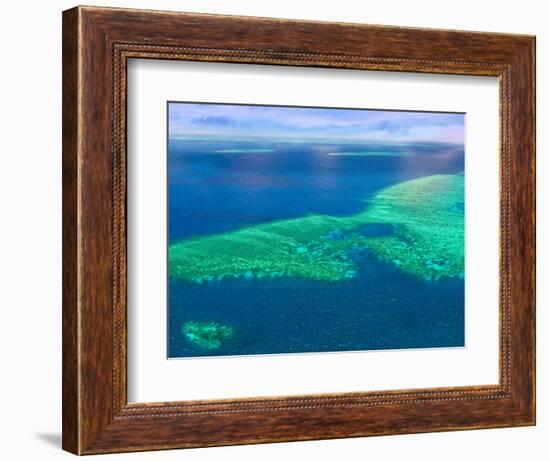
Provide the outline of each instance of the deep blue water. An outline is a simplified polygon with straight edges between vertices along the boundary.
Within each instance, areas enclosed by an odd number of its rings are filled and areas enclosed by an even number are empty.
[[[382,262],[367,252],[357,255],[359,270],[357,278],[340,282],[323,282],[294,278],[223,280],[219,282],[196,284],[173,278],[169,280],[169,357],[339,351],[464,346],[464,279],[424,281],[390,264]],[[173,243],[186,238],[222,233],[261,223],[313,214],[341,216],[357,213],[365,208],[365,199],[384,187],[410,179],[434,174],[464,172],[464,153],[462,147],[437,144],[420,144],[393,146],[221,141],[196,141],[172,139],[169,143],[168,177],[169,197],[169,242]],[[234,335],[218,349],[206,350],[192,343],[182,334],[181,327],[187,321],[216,322],[233,327]],[[403,152],[402,156],[330,156],[328,152]],[[369,225],[359,231],[366,236],[383,236],[391,232],[387,225]],[[261,153],[234,153],[236,149],[272,149]]]

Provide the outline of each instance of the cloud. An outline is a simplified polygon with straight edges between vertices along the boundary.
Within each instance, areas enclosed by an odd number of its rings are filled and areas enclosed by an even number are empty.
[[[224,126],[236,124],[237,122],[236,120],[228,116],[224,116],[220,115],[221,116],[211,115],[206,115],[204,116],[196,117],[191,119],[191,123],[201,125],[205,125]]]
[[[410,123],[408,124],[401,122],[397,122],[389,120],[384,120],[379,122],[372,127],[372,131],[383,131],[392,134],[402,136],[410,134],[410,127],[411,129]]]
[[[180,135],[284,137],[306,139],[310,138],[364,140],[395,142],[420,141],[457,142],[462,144],[464,137],[464,114],[384,110],[317,108],[229,104],[169,103],[169,129],[171,134]]]

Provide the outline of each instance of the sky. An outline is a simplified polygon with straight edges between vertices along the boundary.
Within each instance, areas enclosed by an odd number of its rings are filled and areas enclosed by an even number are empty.
[[[184,103],[170,103],[169,104],[169,136],[195,137],[214,136],[219,138],[228,137],[257,137],[299,139],[367,140],[385,142],[425,142],[464,143],[464,114],[342,109],[218,104]]]

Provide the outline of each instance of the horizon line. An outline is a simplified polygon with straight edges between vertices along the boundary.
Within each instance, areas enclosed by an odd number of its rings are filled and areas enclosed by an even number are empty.
[[[194,141],[207,140],[219,140],[217,141],[232,140],[236,141],[239,140],[258,141],[262,140],[266,142],[272,141],[287,142],[307,142],[328,143],[333,142],[348,143],[355,142],[362,143],[366,142],[390,145],[419,144],[417,143],[461,146],[465,146],[464,142],[439,141],[433,140],[395,140],[397,141],[363,138],[344,138],[302,137],[263,135],[230,135],[222,134],[218,135],[195,133],[197,134],[167,133],[168,139],[185,139]]]

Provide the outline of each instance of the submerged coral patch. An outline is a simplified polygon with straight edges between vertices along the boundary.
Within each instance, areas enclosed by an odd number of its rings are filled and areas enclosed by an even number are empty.
[[[354,254],[366,250],[371,251],[381,259],[426,280],[464,276],[464,175],[456,174],[431,176],[404,182],[384,189],[370,199],[364,211],[347,217],[336,217],[324,215],[313,215],[252,226],[222,234],[184,240],[169,246],[169,276],[199,283],[218,281],[227,278],[243,277],[248,279],[285,276],[300,277],[323,281],[342,281],[357,276],[357,268]]]
[[[189,341],[203,348],[210,350],[218,349],[224,341],[230,339],[233,334],[233,328],[214,322],[205,323],[201,322],[190,321],[183,324],[182,328],[182,332]]]
[[[357,232],[361,235],[367,237],[382,237],[390,235],[394,232],[394,227],[392,224],[384,223],[369,223],[358,227]]]

